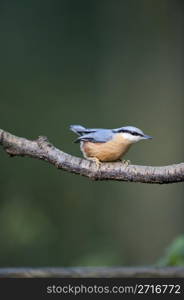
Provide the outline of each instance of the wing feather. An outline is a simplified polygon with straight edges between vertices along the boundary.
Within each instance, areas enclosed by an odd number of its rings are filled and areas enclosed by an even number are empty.
[[[98,130],[81,136],[75,140],[76,143],[82,141],[87,141],[95,143],[104,143],[112,139],[113,135],[112,131],[107,129],[98,129]]]

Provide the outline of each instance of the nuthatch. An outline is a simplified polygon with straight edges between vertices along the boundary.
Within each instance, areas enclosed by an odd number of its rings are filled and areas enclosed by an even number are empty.
[[[132,144],[144,139],[151,139],[152,137],[145,134],[139,129],[135,127],[131,126],[127,126],[115,129],[102,129],[96,128],[92,129],[90,128],[86,128],[80,125],[71,125],[70,129],[79,136],[74,142],[80,142],[80,147],[83,154],[86,159],[95,161],[98,166],[100,165],[100,162],[111,162],[120,160],[129,149]]]

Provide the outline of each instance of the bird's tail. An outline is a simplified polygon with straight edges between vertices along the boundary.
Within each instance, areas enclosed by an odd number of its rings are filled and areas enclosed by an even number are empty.
[[[74,132],[75,133],[80,136],[84,134],[86,132],[86,128],[80,125],[70,125],[70,130]]]

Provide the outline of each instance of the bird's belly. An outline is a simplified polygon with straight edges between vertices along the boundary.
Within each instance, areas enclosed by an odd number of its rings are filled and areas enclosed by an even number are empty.
[[[129,144],[117,144],[110,141],[111,142],[102,143],[82,142],[81,145],[81,149],[83,153],[83,155],[87,158],[94,157],[100,160],[101,161],[115,161],[122,158],[122,157],[128,150],[130,146]]]

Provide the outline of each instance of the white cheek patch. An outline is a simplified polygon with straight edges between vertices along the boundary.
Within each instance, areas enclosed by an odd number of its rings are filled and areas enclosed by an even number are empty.
[[[127,132],[123,132],[125,133],[122,133],[123,138],[128,140],[133,143],[140,141],[142,138],[141,136],[137,136],[136,134],[136,136],[128,133]]]

